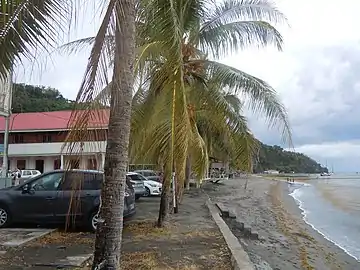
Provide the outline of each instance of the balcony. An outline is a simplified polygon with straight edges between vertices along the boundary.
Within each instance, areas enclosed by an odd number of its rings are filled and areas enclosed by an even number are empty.
[[[22,144],[9,144],[8,156],[39,156],[58,155],[61,153],[61,149],[64,143],[26,143]],[[77,143],[74,148],[71,152],[74,153],[79,152],[82,147],[82,153],[86,154],[105,153],[106,147],[106,141],[98,141],[96,142],[84,142],[83,144]],[[67,152],[65,147],[64,153]]]

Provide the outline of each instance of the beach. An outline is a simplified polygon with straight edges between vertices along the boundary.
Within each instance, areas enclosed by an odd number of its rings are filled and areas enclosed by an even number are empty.
[[[229,179],[218,185],[207,183],[202,187],[214,202],[220,202],[236,213],[236,220],[227,220],[229,227],[238,238],[257,269],[278,269],[282,270],[301,269],[347,269],[351,270],[360,269],[360,262],[348,254],[342,249],[327,239],[303,220],[303,213],[294,197],[295,186],[302,183],[289,184],[283,181],[279,181],[261,177],[249,176],[238,179]],[[242,235],[239,222],[243,222],[260,234],[260,240],[250,240]]]

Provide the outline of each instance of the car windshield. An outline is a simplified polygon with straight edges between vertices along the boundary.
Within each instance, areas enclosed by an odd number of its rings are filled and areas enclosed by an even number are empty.
[[[147,171],[146,173],[145,171],[145,176],[157,176],[155,172],[151,171]]]
[[[127,176],[131,178],[131,180],[136,181],[143,181],[147,179],[143,176],[139,174],[131,174]]]

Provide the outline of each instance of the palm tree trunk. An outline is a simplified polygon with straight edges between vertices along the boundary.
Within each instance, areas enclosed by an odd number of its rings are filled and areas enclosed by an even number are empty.
[[[111,96],[110,113],[107,144],[104,169],[105,177],[101,194],[102,201],[99,213],[100,219],[96,235],[94,258],[92,269],[108,269],[115,270],[120,269],[120,262],[123,220],[124,196],[126,181],[125,182],[128,158],[128,151],[130,127],[131,105],[133,82],[133,69],[134,55],[135,33],[135,4],[133,0],[116,1],[115,7],[116,21],[115,39],[116,47],[113,75],[113,83],[111,89]]]
[[[186,190],[189,190],[190,189],[190,185],[191,169],[191,161],[190,156],[188,156],[186,161],[186,165],[185,186]]]
[[[167,217],[169,213],[169,209],[170,203],[169,199],[170,197],[170,174],[166,172],[164,172],[164,177],[162,189],[160,204],[159,210],[159,214],[158,218],[157,227],[163,227]]]

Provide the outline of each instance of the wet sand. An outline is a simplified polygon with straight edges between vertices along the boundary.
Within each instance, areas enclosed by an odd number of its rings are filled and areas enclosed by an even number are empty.
[[[301,212],[292,197],[288,195],[288,183],[281,181],[276,181],[264,178],[256,177],[249,177],[246,191],[244,187],[247,179],[230,179],[222,185],[216,185],[209,183],[205,184],[203,188],[207,194],[211,197],[214,202],[221,202],[235,211],[237,217],[236,221],[228,221],[229,227],[238,238],[254,263],[257,269],[278,269],[282,270],[303,269],[313,269],[328,270],[338,269],[351,270],[360,269],[360,263],[348,255],[342,250],[314,230],[302,220]],[[240,229],[239,222],[243,222],[248,225],[261,236],[262,240],[251,240],[244,238]]]

